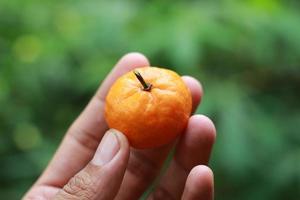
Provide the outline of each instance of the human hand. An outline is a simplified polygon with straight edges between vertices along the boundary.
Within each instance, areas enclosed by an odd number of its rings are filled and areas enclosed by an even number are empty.
[[[209,118],[202,115],[194,115],[190,117],[186,130],[176,142],[154,149],[141,150],[130,148],[126,137],[120,132],[108,128],[104,118],[104,111],[105,97],[110,87],[119,76],[135,68],[150,65],[148,60],[142,55],[137,53],[131,53],[122,57],[102,84],[85,109],[70,127],[54,156],[44,172],[23,198],[24,199],[99,199],[103,200],[114,199],[138,199],[158,176],[164,161],[174,146],[175,152],[169,166],[159,180],[154,190],[149,196],[148,200],[161,199],[186,199],[209,200],[213,199],[213,172],[205,165],[208,163],[216,132],[214,125]],[[202,87],[193,77],[184,76],[183,79],[191,92],[193,100],[193,112],[197,108],[202,96]]]

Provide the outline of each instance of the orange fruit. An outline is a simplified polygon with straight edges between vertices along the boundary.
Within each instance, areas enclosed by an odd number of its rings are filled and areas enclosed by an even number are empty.
[[[143,67],[127,73],[120,77],[111,87],[106,98],[105,111],[105,116],[108,126],[118,130],[126,135],[132,147],[141,149],[148,148],[152,148],[164,145],[175,139],[186,127],[192,108],[192,98],[189,90],[179,75],[173,71],[161,68],[153,67]]]

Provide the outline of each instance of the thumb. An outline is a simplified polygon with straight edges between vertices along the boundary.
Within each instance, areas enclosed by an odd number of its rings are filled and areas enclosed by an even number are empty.
[[[79,172],[72,178],[69,181],[57,194],[54,199],[98,199],[102,200],[113,199],[116,195],[122,182],[128,161],[129,155],[129,145],[127,140],[125,136],[121,133],[113,129],[109,129],[106,133],[97,149],[95,154],[92,160],[88,163],[86,167]]]

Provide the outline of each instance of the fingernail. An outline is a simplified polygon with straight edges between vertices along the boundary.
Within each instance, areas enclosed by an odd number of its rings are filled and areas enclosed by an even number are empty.
[[[99,166],[105,165],[107,163],[111,161],[116,154],[120,148],[120,146],[116,133],[113,129],[109,129],[111,130],[108,130],[102,139],[100,143],[92,160],[92,163]]]

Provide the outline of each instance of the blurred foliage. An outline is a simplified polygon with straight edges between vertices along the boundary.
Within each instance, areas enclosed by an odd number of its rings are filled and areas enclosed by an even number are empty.
[[[67,128],[84,107],[100,83],[121,55],[131,51],[139,51],[147,55],[154,66],[164,66],[184,74],[193,75],[201,81],[205,89],[205,95],[197,112],[210,116],[216,124],[218,135],[211,162],[211,166],[215,173],[216,199],[300,199],[300,193],[300,92],[300,3],[296,0],[267,0],[161,1],[100,1],[96,0],[84,1],[57,0],[47,1],[29,0],[25,1],[11,0],[0,0],[0,181],[0,199],[18,199],[30,186],[39,175],[53,154]]]

